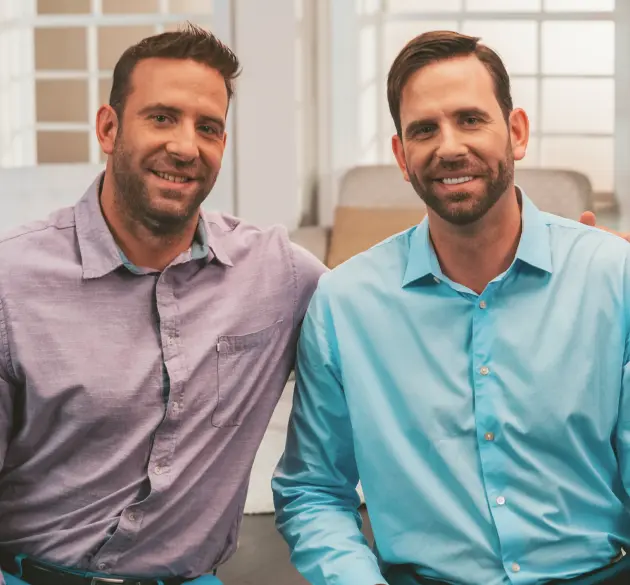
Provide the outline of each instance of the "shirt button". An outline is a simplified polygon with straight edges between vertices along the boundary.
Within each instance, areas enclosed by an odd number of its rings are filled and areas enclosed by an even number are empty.
[[[513,563],[511,567],[512,571],[516,573],[520,571],[521,568],[519,564],[517,563]]]
[[[503,506],[504,505],[506,501],[504,497],[502,496],[498,496],[500,497],[497,497],[496,501],[499,506]]]
[[[97,568],[102,571],[106,570],[107,568],[107,564],[103,562],[99,562],[101,563],[98,563]]]
[[[154,469],[155,474],[158,475],[162,474],[164,470],[161,466],[157,465]]]
[[[440,279],[438,277],[434,277],[434,282],[438,284],[440,283]]]
[[[481,309],[485,309],[487,308],[487,304],[484,300],[480,301],[479,306]]]
[[[493,441],[495,437],[494,433],[490,432],[486,432],[488,433],[485,433],[484,437],[486,441]]]
[[[482,366],[479,371],[481,375],[485,376],[489,374],[490,371],[488,367],[484,366]]]
[[[131,512],[128,516],[128,519],[132,522],[136,522],[138,518],[136,514],[132,513]]]

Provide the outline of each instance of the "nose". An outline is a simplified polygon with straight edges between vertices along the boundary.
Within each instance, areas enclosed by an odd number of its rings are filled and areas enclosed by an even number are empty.
[[[440,133],[440,140],[435,154],[437,158],[443,162],[454,162],[466,156],[467,154],[467,148],[464,143],[460,134],[454,129],[445,126]]]
[[[172,157],[184,162],[189,162],[195,160],[199,155],[199,149],[197,143],[197,136],[194,124],[181,123],[176,126],[170,139],[166,145],[166,150]]]

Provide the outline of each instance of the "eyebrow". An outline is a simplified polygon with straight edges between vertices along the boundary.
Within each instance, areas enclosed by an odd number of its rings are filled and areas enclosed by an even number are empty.
[[[408,124],[405,130],[405,137],[408,139],[412,138],[415,133],[421,128],[428,125],[435,124],[436,120],[433,118],[422,118],[424,119],[414,120]],[[466,108],[461,108],[455,111],[455,115],[459,118],[470,116],[478,117],[484,120],[488,120],[490,117],[488,112],[476,107],[464,107]]]
[[[144,115],[157,112],[166,113],[176,116],[181,116],[184,112],[179,108],[160,103],[154,103],[156,104],[151,104],[141,109],[139,114]],[[222,133],[225,128],[225,123],[223,119],[211,116],[204,115],[199,117],[199,123],[210,123],[216,125]]]

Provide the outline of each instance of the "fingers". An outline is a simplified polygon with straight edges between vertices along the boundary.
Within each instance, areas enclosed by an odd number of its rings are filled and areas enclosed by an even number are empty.
[[[594,227],[596,226],[596,217],[594,213],[590,211],[587,211],[582,213],[580,217],[579,222],[586,225]]]

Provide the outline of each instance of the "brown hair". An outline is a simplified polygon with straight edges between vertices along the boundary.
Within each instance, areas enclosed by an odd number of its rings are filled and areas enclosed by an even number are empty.
[[[240,74],[240,64],[235,54],[215,36],[202,28],[188,22],[184,29],[160,34],[148,37],[125,50],[115,66],[113,74],[113,81],[109,100],[109,104],[116,112],[121,122],[126,99],[132,90],[131,83],[131,78],[134,68],[140,60],[151,58],[190,59],[206,65],[218,71],[224,77],[229,102],[233,96],[234,88],[233,80]]]
[[[479,44],[480,38],[463,35],[452,31],[432,31],[420,35],[411,40],[401,51],[393,62],[388,75],[387,88],[387,94],[390,112],[394,121],[398,135],[402,138],[402,133],[400,113],[400,106],[403,89],[411,75],[425,66],[442,60],[473,55],[477,57],[485,66],[492,77],[496,96],[504,116],[507,121],[513,108],[509,76],[501,59],[498,54],[486,46]]]

